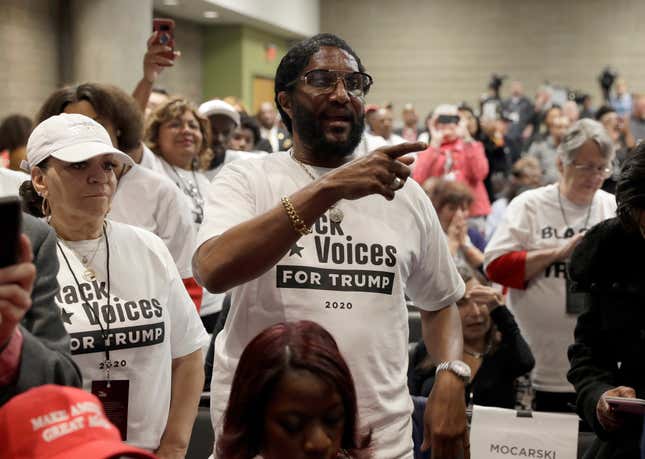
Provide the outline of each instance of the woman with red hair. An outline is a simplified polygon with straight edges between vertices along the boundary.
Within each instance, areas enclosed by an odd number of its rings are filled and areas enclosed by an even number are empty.
[[[299,321],[276,324],[264,330],[249,343],[242,353],[234,377],[227,408],[223,420],[223,428],[217,439],[215,457],[219,459],[265,459],[318,457],[328,459],[357,458],[369,458],[370,433],[359,434],[356,393],[352,376],[331,334],[315,322]]]

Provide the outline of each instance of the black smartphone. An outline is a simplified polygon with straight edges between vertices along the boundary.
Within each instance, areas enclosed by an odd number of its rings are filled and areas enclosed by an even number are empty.
[[[19,197],[8,197],[0,198],[0,269],[17,263],[19,259],[20,241],[22,218],[21,203]]]
[[[437,119],[437,123],[446,124],[458,124],[460,119],[461,118],[457,115],[439,115]]]

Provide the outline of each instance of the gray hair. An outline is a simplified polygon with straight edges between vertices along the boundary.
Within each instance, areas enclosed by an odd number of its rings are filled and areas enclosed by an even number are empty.
[[[581,119],[570,126],[563,138],[561,143],[558,148],[558,153],[560,157],[565,164],[569,164],[574,161],[578,150],[586,141],[593,140],[598,146],[602,156],[609,162],[613,159],[615,150],[613,143],[606,130],[600,122],[589,119]]]

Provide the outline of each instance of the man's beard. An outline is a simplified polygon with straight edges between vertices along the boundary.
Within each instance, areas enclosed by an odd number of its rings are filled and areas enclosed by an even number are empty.
[[[356,120],[352,115],[350,130],[345,141],[331,141],[327,138],[320,119],[315,117],[313,113],[299,104],[294,104],[292,125],[295,131],[297,127],[298,134],[303,143],[311,150],[311,154],[317,159],[324,160],[328,160],[331,158],[342,158],[352,154],[360,142],[364,129],[364,114],[361,112]]]

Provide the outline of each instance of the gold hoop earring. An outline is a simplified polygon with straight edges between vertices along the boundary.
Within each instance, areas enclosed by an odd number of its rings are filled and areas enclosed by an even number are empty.
[[[51,209],[48,201],[47,198],[43,197],[42,200],[41,207],[41,211],[44,217],[49,217],[51,214]]]

